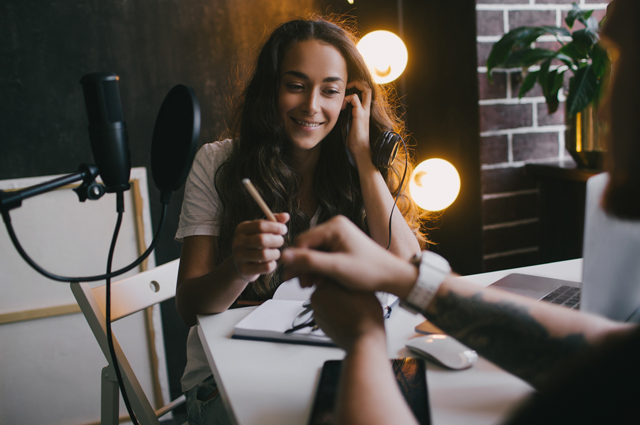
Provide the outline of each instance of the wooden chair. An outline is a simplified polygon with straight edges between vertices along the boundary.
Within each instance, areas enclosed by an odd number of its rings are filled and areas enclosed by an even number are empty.
[[[111,318],[113,322],[175,296],[175,292],[179,260],[173,261],[111,284]],[[106,301],[105,285],[93,288],[86,283],[71,283],[71,289],[108,363],[102,370],[101,403],[101,425],[117,425],[119,421],[119,389],[114,367],[111,360],[106,331],[105,305]],[[125,388],[134,413],[140,424],[159,425],[159,418],[186,401],[182,396],[158,410],[153,409],[124,353],[114,335],[113,342]]]

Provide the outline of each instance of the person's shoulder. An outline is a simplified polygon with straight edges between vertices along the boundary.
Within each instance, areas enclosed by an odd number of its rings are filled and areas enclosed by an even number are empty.
[[[211,166],[219,166],[222,162],[226,161],[231,154],[233,147],[233,141],[229,139],[204,144],[198,151],[196,157],[196,161],[204,164],[208,164]]]
[[[209,156],[214,155],[226,154],[227,157],[231,153],[233,146],[233,139],[225,139],[225,140],[208,143],[205,144],[200,148],[199,153]]]

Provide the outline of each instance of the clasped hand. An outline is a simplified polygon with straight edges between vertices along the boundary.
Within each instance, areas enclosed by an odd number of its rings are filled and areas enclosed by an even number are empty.
[[[279,249],[284,243],[284,236],[287,232],[286,224],[289,220],[289,213],[274,214],[278,222],[274,222],[262,219],[242,222],[236,227],[232,244],[232,258],[239,277],[248,282],[254,281],[262,274],[268,274],[276,270],[281,253]]]
[[[406,296],[417,276],[416,268],[407,262],[391,254],[378,245],[346,218],[342,216],[338,216],[298,236],[294,247],[283,251],[281,260],[285,265],[285,278],[299,277],[302,287],[317,286],[311,299],[317,324],[340,346],[347,350],[363,337],[384,335],[383,309],[374,293],[376,291],[384,291]]]

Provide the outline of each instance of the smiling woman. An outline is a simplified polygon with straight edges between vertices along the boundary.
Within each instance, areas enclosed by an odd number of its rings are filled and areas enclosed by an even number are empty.
[[[282,269],[279,265],[280,249],[292,244],[299,233],[338,214],[346,216],[378,243],[399,256],[408,258],[419,251],[424,238],[420,231],[420,212],[408,195],[402,177],[405,170],[409,176],[413,168],[404,147],[400,147],[396,160],[390,168],[379,169],[373,164],[370,140],[375,140],[384,131],[405,132],[402,123],[389,103],[388,94],[374,82],[355,44],[356,38],[341,26],[321,18],[285,22],[273,31],[259,53],[255,67],[237,108],[235,123],[227,140],[204,145],[198,153],[186,185],[183,207],[176,239],[183,242],[176,296],[177,308],[186,325],[195,325],[197,315],[217,313],[234,306],[258,303],[270,297],[282,281]],[[224,423],[227,419],[196,331],[191,328],[187,350],[188,363],[181,384],[187,395],[190,420],[199,423]],[[262,212],[242,186],[243,178],[249,178],[276,218],[277,222],[265,220]],[[395,195],[400,213],[392,215]]]

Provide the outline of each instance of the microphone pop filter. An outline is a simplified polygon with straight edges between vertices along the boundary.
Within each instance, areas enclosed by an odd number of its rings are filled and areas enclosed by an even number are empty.
[[[156,186],[162,193],[163,199],[179,188],[185,182],[195,155],[200,132],[200,106],[193,89],[184,85],[177,85],[169,91],[160,108],[155,124],[152,138],[151,155],[151,169],[154,182]]]

